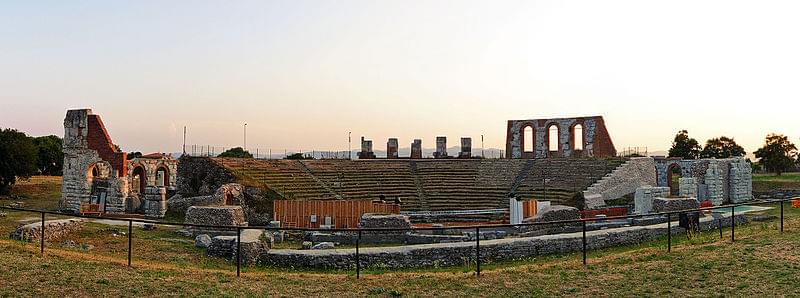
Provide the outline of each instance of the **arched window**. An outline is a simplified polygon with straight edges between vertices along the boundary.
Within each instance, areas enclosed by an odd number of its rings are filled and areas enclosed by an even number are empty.
[[[551,125],[548,129],[549,151],[559,151],[559,131],[557,126],[555,125]]]
[[[535,143],[533,129],[531,126],[528,126],[524,128],[524,135],[523,139],[524,141],[523,148],[523,152],[533,152],[534,150],[534,141]]]
[[[133,176],[131,180],[131,189],[135,192],[144,193],[145,188],[146,184],[146,174],[144,169],[140,164],[134,168],[133,172]]]
[[[169,173],[167,169],[163,167],[159,167],[156,173],[156,186],[163,187],[168,186],[169,184]]]
[[[581,124],[578,124],[574,126],[573,131],[573,150],[583,150],[583,129]]]

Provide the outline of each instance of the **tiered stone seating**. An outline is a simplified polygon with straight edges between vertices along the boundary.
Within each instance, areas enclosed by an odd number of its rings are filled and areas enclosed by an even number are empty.
[[[215,159],[219,163],[237,173],[240,177],[260,183],[289,199],[375,199],[382,195],[388,199],[401,198],[403,211],[433,211],[508,208],[507,197],[518,179],[515,194],[525,199],[547,199],[556,204],[574,204],[574,196],[624,162],[624,159],[582,159],[552,158],[532,160],[461,160],[457,159],[431,160],[273,160]],[[546,198],[544,194],[543,177],[549,178]],[[523,169],[530,169],[526,176]]]

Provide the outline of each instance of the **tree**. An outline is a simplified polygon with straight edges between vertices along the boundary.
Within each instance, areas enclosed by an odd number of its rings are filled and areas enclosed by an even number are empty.
[[[792,170],[794,167],[794,160],[797,153],[797,149],[795,145],[790,142],[786,136],[778,134],[769,134],[766,138],[764,146],[759,149],[754,153],[759,163],[763,165],[768,172],[774,172],[779,176],[786,171]]]
[[[131,152],[127,154],[126,157],[127,160],[130,160],[141,157],[144,155],[140,152]]]
[[[247,151],[240,147],[236,147],[234,148],[228,149],[228,150],[218,155],[218,157],[223,157],[242,158],[253,158],[253,155]]]
[[[687,130],[680,130],[676,135],[673,142],[672,141],[672,146],[669,150],[669,157],[678,157],[686,159],[697,159],[700,154],[701,148],[697,140],[688,137],[688,133]]]
[[[62,140],[60,137],[53,135],[37,137],[32,139],[33,143],[37,149],[38,162],[37,164],[38,172],[42,175],[58,176],[62,175],[64,156],[63,158],[62,144]]]
[[[37,173],[37,155],[38,151],[31,138],[23,133],[13,129],[4,129],[0,131],[0,194],[8,194],[15,183],[17,178],[27,178]]]
[[[739,146],[734,140],[733,138],[730,138],[723,136],[707,140],[706,144],[700,153],[700,158],[719,158],[740,157],[745,155],[746,153],[743,147]]]

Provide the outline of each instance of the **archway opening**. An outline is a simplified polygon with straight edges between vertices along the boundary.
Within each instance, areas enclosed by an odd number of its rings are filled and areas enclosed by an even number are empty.
[[[548,127],[548,148],[550,152],[555,152],[559,151],[559,130],[557,125],[552,125]]]
[[[582,151],[584,146],[583,145],[583,128],[581,124],[578,124],[573,127],[573,133],[572,131],[573,138],[572,142],[574,151]]]
[[[534,141],[535,143],[533,129],[531,126],[527,126],[524,128],[523,141],[523,152],[534,152]]]
[[[156,172],[156,186],[163,187],[169,186],[169,171],[165,168],[160,166]]]
[[[132,173],[133,176],[131,182],[131,187],[132,191],[142,194],[145,192],[146,182],[146,174],[144,169],[141,165],[137,165],[134,169]]]
[[[675,196],[679,195],[679,180],[682,176],[682,171],[681,167],[677,164],[673,164],[668,167],[667,173],[667,179],[668,185],[670,189],[670,195]]]

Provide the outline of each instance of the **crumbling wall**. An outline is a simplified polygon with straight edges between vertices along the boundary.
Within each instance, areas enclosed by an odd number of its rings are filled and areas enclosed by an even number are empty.
[[[506,158],[534,158],[584,156],[607,157],[616,155],[616,151],[601,116],[587,117],[543,119],[519,120],[509,120],[507,129]],[[550,152],[549,147],[549,128],[554,125],[558,127],[558,151]],[[581,124],[582,130],[582,146],[575,146],[574,127]],[[534,148],[528,148],[530,141],[525,139],[524,131],[528,127],[533,128]],[[580,150],[572,150],[575,148],[583,148]]]
[[[692,178],[696,186],[695,195],[701,201],[710,200],[715,205],[720,205],[731,202],[735,203],[752,200],[752,172],[749,164],[743,157],[734,157],[736,158],[716,159],[684,160],[669,158],[656,158],[656,173],[659,186],[668,187],[670,183],[670,170],[674,167],[681,167],[681,178]],[[681,191],[682,196],[690,196],[692,192],[687,184]],[[682,187],[679,181],[679,190]]]

